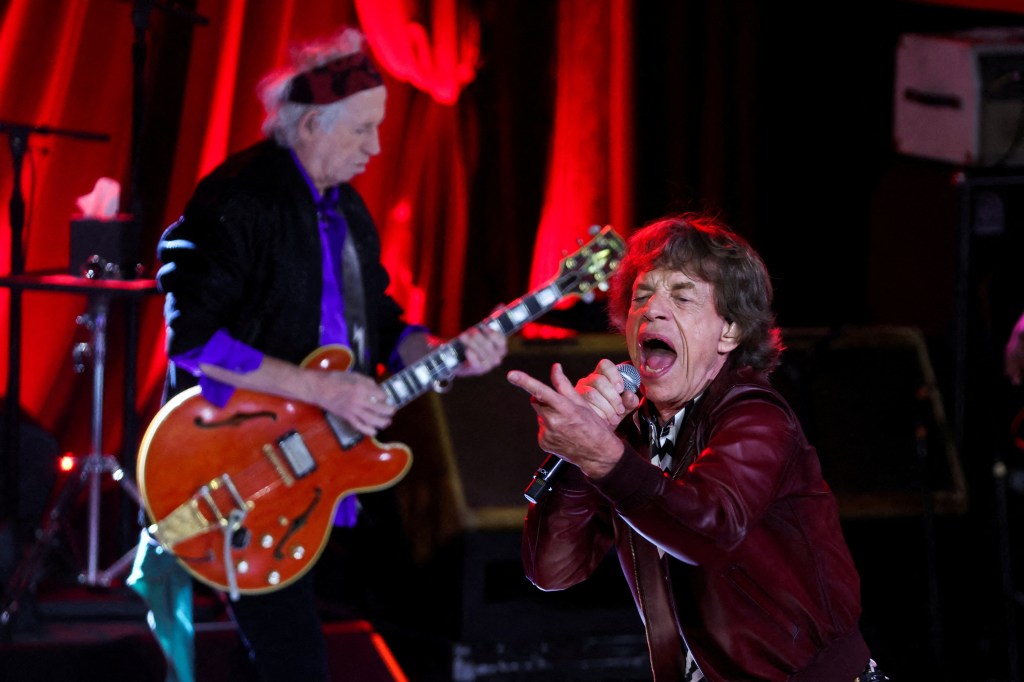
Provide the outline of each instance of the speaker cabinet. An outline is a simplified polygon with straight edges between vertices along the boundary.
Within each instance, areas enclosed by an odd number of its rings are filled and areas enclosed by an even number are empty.
[[[926,501],[936,513],[960,513],[966,510],[967,498],[964,477],[922,333],[914,327],[873,326],[832,329],[794,328],[782,330],[787,348],[772,380],[798,414],[810,442],[817,449],[825,478],[835,493],[844,517],[882,517],[916,515],[923,512]]]
[[[1024,151],[1019,138],[1020,111],[1024,103],[1020,74],[1024,67],[1024,30],[1017,28],[981,28],[941,35],[907,34],[901,37],[897,50],[894,102],[894,141],[897,152],[964,165],[1019,165],[1024,163]]]
[[[500,523],[502,509],[515,509],[515,526],[521,522],[521,512],[525,507],[523,491],[546,455],[537,444],[538,428],[536,414],[529,402],[530,396],[507,382],[505,373],[512,369],[521,370],[549,384],[553,363],[560,363],[571,382],[591,373],[603,357],[618,362],[628,359],[624,340],[618,335],[579,335],[563,340],[514,340],[502,369],[480,377],[457,381],[452,391],[441,398],[442,406],[449,428],[452,452],[461,481],[466,505],[482,521],[493,518]]]
[[[572,381],[590,373],[603,357],[618,363],[629,358],[621,335],[590,333],[560,340],[531,340],[516,336],[509,339],[509,351],[501,367],[483,376],[455,379],[448,394],[427,394],[405,407],[382,438],[406,443],[412,450],[414,462],[409,474],[398,485],[398,492],[417,556],[422,558],[462,530],[520,529],[527,505],[523,492],[546,455],[537,444],[537,419],[526,394],[506,381],[507,372],[516,368],[548,382],[552,364],[558,361]]]

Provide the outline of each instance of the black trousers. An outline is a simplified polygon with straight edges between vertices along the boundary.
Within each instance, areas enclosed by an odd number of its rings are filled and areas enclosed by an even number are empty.
[[[330,679],[328,659],[321,615],[324,609],[331,620],[358,619],[393,622],[409,617],[407,591],[411,586],[412,561],[407,537],[402,526],[393,488],[361,496],[362,511],[356,528],[333,527],[327,546],[314,567],[301,578],[281,589],[264,594],[243,596],[236,602],[228,602],[229,611],[238,627],[261,682],[325,682]]]
[[[296,680],[307,682],[325,682],[330,679],[325,640],[315,598],[312,570],[295,582],[279,590],[265,594],[241,596],[238,601],[229,603],[231,615],[238,627],[261,682],[290,682]]]

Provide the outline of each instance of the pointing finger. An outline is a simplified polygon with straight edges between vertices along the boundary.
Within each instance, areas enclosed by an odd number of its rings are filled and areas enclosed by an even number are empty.
[[[523,372],[518,370],[513,370],[507,373],[507,380],[512,384],[521,388],[528,393],[535,399],[541,402],[549,402],[553,399],[557,398],[557,393],[542,382]]]

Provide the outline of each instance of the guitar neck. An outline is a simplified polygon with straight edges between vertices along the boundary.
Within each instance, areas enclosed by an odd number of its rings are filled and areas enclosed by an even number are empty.
[[[439,346],[423,357],[387,379],[380,385],[389,397],[389,402],[397,408],[401,408],[433,387],[436,382],[449,380],[465,361],[464,346],[457,338]],[[476,328],[488,327],[509,336],[521,329],[524,325],[536,319],[556,305],[571,287],[563,278],[556,278],[546,285],[523,296],[477,324]]]
[[[607,282],[607,274],[618,265],[625,251],[625,242],[607,225],[586,245],[562,260],[559,274],[544,285],[519,298],[482,321],[475,328],[489,328],[509,336],[554,307],[562,298],[571,295],[589,295],[595,287],[604,289]],[[402,407],[429,390],[438,382],[450,379],[465,361],[465,352],[462,344],[457,338],[436,348],[425,356],[386,380],[381,386],[388,396],[389,403],[397,409]]]

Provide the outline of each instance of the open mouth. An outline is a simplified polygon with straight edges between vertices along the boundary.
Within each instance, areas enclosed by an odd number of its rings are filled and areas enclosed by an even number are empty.
[[[677,352],[667,340],[660,336],[643,334],[639,341],[639,356],[641,373],[648,376],[658,376],[664,374],[674,363],[677,357]]]

